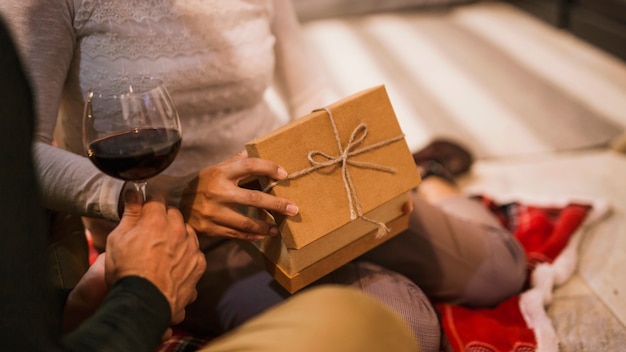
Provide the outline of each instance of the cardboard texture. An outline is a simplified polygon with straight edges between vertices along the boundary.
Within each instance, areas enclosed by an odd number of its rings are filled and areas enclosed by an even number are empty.
[[[379,85],[343,99],[323,109],[315,111],[247,144],[248,156],[272,160],[285,168],[289,174],[289,180],[272,185],[268,192],[294,201],[301,209],[297,216],[285,218],[275,217],[281,236],[255,242],[252,252],[260,252],[268,270],[287,289],[294,292],[408,228],[408,220],[403,221],[402,207],[407,200],[407,192],[419,184],[419,174],[384,87]],[[379,236],[383,225],[391,226],[390,231]],[[271,180],[259,179],[261,186],[266,188]]]
[[[408,228],[410,214],[406,214],[388,223],[391,232],[382,237],[375,236],[376,230],[358,238],[354,241],[332,253],[329,253],[326,257],[320,254],[324,252],[317,253],[320,257],[317,262],[296,273],[290,274],[279,264],[269,255],[263,252],[256,247],[249,245],[245,247],[252,256],[264,265],[266,269],[282,287],[291,293],[298,291],[354,259],[384,242],[394,237]],[[292,255],[297,256],[299,252]]]

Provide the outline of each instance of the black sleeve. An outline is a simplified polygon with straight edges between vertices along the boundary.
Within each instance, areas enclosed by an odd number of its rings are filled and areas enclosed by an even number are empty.
[[[0,216],[0,344],[2,350],[13,351],[54,351],[58,349],[58,336],[56,332],[60,331],[60,319],[53,303],[54,294],[48,280],[46,245],[47,230],[43,211],[40,206],[38,186],[32,162],[31,149],[34,127],[33,102],[29,84],[24,75],[15,47],[7,30],[0,20]]]
[[[154,351],[160,342],[162,335],[169,325],[171,317],[169,303],[157,288],[148,280],[138,277],[126,277],[116,283],[98,311],[93,317],[84,323],[74,332],[66,337],[65,344],[68,350],[80,352],[87,351]]]
[[[76,351],[154,351],[171,318],[169,303],[156,287],[146,280],[138,277],[126,277],[116,284],[98,312],[61,343],[61,314],[54,302],[55,295],[49,276],[46,251],[47,230],[31,152],[34,128],[34,116],[32,94],[10,34],[0,17],[0,251],[0,350],[9,351],[48,352],[65,350]]]

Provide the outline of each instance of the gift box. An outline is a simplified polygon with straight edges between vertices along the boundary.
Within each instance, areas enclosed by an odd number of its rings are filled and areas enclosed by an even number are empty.
[[[250,252],[265,264],[266,269],[290,292],[295,292],[408,228],[408,214],[404,214],[403,207],[408,200],[408,192],[419,184],[420,177],[384,86],[377,86],[350,96],[289,123],[284,126],[246,144],[249,156],[272,160],[286,169],[289,175],[285,180],[278,181],[259,179],[261,188],[266,192],[289,199],[299,206],[299,215],[285,218],[277,214],[267,214],[268,218],[277,224],[280,236],[251,243]]]

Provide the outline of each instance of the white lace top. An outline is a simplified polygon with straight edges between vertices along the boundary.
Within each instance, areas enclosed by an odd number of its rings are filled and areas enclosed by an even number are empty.
[[[298,24],[290,2],[285,0],[20,0],[1,2],[0,9],[14,32],[35,92],[38,119],[35,157],[41,176],[45,205],[49,208],[117,219],[117,205],[122,182],[103,175],[84,157],[81,139],[83,98],[87,89],[93,85],[121,79],[132,74],[162,78],[171,92],[183,123],[183,145],[178,157],[167,173],[186,174],[222,160],[242,150],[247,141],[276,127],[279,122],[264,100],[265,91],[275,83],[286,95],[292,117],[297,117],[334,99],[325,88],[314,61],[300,37]],[[56,127],[58,144],[67,151],[50,146]]]

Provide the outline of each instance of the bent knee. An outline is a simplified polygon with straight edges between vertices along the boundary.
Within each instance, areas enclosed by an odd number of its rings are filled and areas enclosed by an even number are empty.
[[[375,298],[402,317],[411,329],[419,344],[421,352],[439,351],[441,339],[441,326],[436,312],[431,302],[424,293],[419,286],[404,276],[400,274],[369,262],[360,261],[351,263],[356,269],[358,276],[354,282],[361,291]]]
[[[299,299],[301,304],[306,305],[302,302],[310,302],[315,308],[318,316],[332,316],[336,318],[334,323],[338,324],[342,323],[342,320],[351,321],[355,316],[378,315],[376,314],[386,315],[389,309],[385,307],[379,302],[364,294],[355,288],[338,285],[325,285],[316,287],[296,295],[292,300]],[[319,303],[324,301],[324,305]]]
[[[328,336],[338,332],[343,340],[347,336],[360,336],[360,347],[369,346],[375,351],[395,350],[410,351],[415,350],[417,341],[407,323],[397,313],[374,298],[361,292],[357,289],[348,287],[331,285],[323,285],[294,296],[294,300],[300,300],[299,305],[304,306],[315,307],[315,312],[307,317],[308,323],[315,325],[310,327],[311,332],[319,328],[317,336]],[[355,350],[350,348],[346,345],[347,350]]]
[[[476,273],[468,283],[465,289],[464,297],[466,298],[466,305],[478,307],[489,307],[494,306],[511,297],[521,292],[527,280],[527,267],[526,258],[524,253],[507,257],[496,262],[489,262]]]

